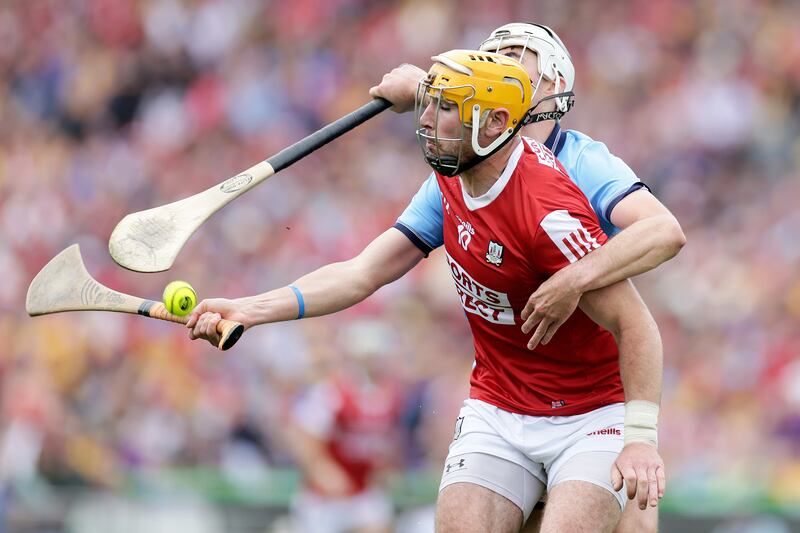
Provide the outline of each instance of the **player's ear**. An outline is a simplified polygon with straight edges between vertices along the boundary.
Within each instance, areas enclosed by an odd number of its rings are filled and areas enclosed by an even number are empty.
[[[511,127],[509,124],[510,118],[510,114],[508,110],[504,108],[497,108],[489,111],[485,124],[485,131],[486,135],[493,138],[499,136],[507,127]]]

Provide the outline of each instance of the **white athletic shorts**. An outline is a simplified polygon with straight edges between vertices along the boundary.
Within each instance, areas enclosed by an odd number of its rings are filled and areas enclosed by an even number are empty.
[[[323,497],[307,491],[300,492],[292,503],[291,507],[293,520],[298,531],[310,533],[343,533],[369,527],[391,524],[394,510],[389,496],[382,490],[373,488],[350,497],[336,499]]]
[[[531,416],[511,413],[480,400],[468,399],[460,411],[444,468],[439,491],[453,483],[466,482],[483,486],[507,498],[521,509],[526,520],[545,491],[564,481],[573,480],[587,481],[604,488],[613,494],[623,510],[627,499],[622,490],[614,491],[611,481],[611,467],[623,446],[623,431],[625,407],[623,403],[611,404],[584,414],[569,416]]]

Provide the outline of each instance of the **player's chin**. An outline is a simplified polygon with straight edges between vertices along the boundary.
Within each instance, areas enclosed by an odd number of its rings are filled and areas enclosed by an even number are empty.
[[[457,159],[457,155],[454,155],[453,151],[443,148],[434,146],[432,150],[427,144],[424,151],[425,159],[434,160],[438,160],[443,161],[453,159]]]

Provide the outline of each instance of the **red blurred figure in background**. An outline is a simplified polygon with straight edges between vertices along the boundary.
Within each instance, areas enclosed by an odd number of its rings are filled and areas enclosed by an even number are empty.
[[[345,345],[348,351],[339,361],[324,361],[328,364],[337,363],[322,379],[311,387],[295,405],[290,415],[288,442],[302,474],[302,488],[291,508],[297,530],[311,533],[362,532],[389,532],[393,518],[393,505],[381,481],[386,470],[400,463],[401,400],[400,387],[388,372],[385,362],[387,329],[383,323],[363,321],[353,324],[345,330]]]

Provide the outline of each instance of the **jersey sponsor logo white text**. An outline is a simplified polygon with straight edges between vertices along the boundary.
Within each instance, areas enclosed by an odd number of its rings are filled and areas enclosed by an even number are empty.
[[[532,139],[526,138],[531,149],[538,159],[541,164],[556,169],[557,167],[553,153],[540,143]]]
[[[514,324],[514,314],[506,293],[493,290],[477,282],[446,252],[445,254],[463,307],[468,313],[474,314],[490,322],[500,324]]]
[[[550,213],[541,220],[541,226],[563,254],[572,263],[600,246],[598,243],[584,227],[578,219],[571,216],[567,210],[558,210]]]

